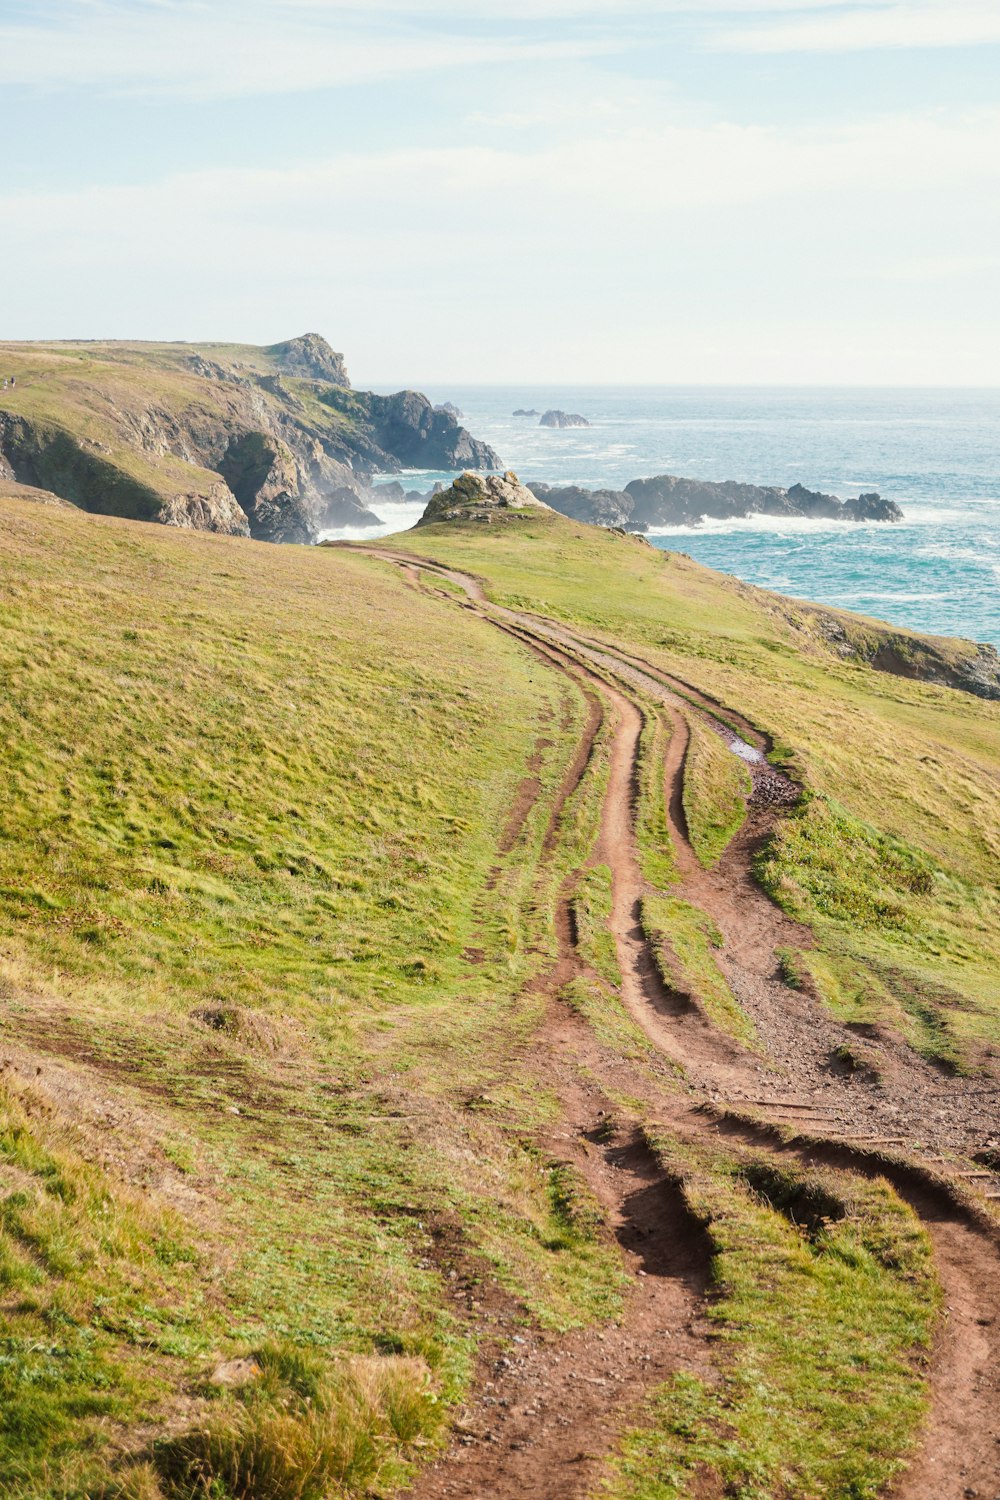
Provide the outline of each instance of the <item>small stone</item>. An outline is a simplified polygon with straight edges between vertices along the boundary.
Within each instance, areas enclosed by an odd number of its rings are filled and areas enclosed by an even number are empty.
[[[223,1362],[216,1366],[210,1378],[210,1384],[221,1387],[237,1387],[248,1384],[260,1375],[260,1368],[253,1358],[238,1358]]]

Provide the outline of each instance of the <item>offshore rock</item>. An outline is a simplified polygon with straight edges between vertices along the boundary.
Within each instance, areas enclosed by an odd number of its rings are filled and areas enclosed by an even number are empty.
[[[633,500],[632,520],[648,526],[667,525],[697,525],[703,518],[726,519],[744,518],[757,514],[815,519],[898,521],[904,517],[896,504],[872,493],[844,502],[836,496],[809,490],[798,484],[787,490],[774,486],[761,486],[733,481],[715,482],[662,475],[631,481],[624,490]]]
[[[541,416],[539,426],[554,428],[588,428],[591,424],[588,419],[579,414],[571,413],[556,409],[549,409]]]
[[[881,496],[876,492],[862,494],[856,499],[849,499],[844,502],[845,511],[849,513],[849,518],[858,521],[898,522],[904,519],[903,513],[896,503]]]
[[[523,513],[551,509],[522,484],[515,473],[508,471],[502,475],[480,475],[467,472],[460,475],[450,487],[432,495],[417,526],[446,521],[478,521],[490,523],[498,513]]]

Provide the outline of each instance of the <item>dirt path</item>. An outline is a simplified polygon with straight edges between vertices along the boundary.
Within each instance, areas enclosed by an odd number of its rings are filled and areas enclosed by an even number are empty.
[[[638,1131],[615,1123],[613,1107],[597,1080],[602,1064],[587,1025],[559,999],[566,985],[587,970],[575,946],[570,910],[572,877],[561,890],[555,916],[558,958],[540,984],[549,1001],[546,1020],[531,1044],[536,1067],[559,1100],[561,1127],[540,1143],[554,1163],[567,1163],[581,1175],[600,1204],[630,1275],[621,1322],[582,1328],[561,1336],[540,1334],[526,1327],[503,1345],[491,1344],[480,1366],[474,1404],[458,1416],[456,1444],[418,1477],[411,1492],[415,1500],[485,1500],[577,1500],[591,1492],[620,1428],[648,1392],[682,1369],[708,1381],[715,1379],[702,1307],[710,1263],[710,1246]],[[559,815],[587,772],[596,737],[614,703],[595,691],[586,673],[543,642],[531,648],[571,676],[584,695],[588,711],[578,747],[555,797],[543,845],[543,866],[557,848]]]
[[[689,715],[717,707],[685,684],[549,621],[487,604],[478,582],[448,568],[426,567],[464,589],[468,607],[518,638],[581,685],[591,706],[591,746],[595,706],[615,721],[609,778],[596,857],[613,871],[612,917],[625,1007],[659,1049],[682,1065],[695,1098],[664,1090],[664,1123],[681,1137],[736,1136],[777,1153],[792,1151],[804,1161],[890,1177],[930,1232],[946,1302],[932,1373],[933,1409],[919,1454],[892,1494],[895,1500],[953,1500],[1000,1496],[1000,1291],[998,1235],[952,1185],[934,1183],[932,1151],[968,1152],[988,1128],[997,1129],[997,1098],[981,1083],[948,1079],[892,1039],[879,1038],[886,1067],[878,1081],[843,1075],[836,1050],[855,1035],[832,1019],[813,998],[780,982],[775,948],[808,945],[808,934],[777,910],[752,879],[752,855],[797,791],[763,759],[752,763],[753,790],[747,822],[715,871],[702,870],[687,837],[682,798]],[[581,1169],[604,1208],[636,1280],[620,1329],[582,1330],[564,1339],[526,1338],[524,1355],[498,1362],[461,1444],[417,1482],[419,1500],[448,1495],[565,1498],[586,1496],[627,1412],[671,1370],[691,1369],[710,1379],[713,1367],[699,1311],[710,1254],[648,1151],[635,1136],[604,1138],[609,1110],[598,1080],[616,1069],[576,1015],[558,1001],[559,991],[584,965],[574,947],[565,889],[558,914],[559,960],[547,983],[551,1007],[538,1043],[557,1088],[566,1128],[552,1150]],[[725,936],[720,966],[762,1039],[760,1056],[743,1050],[681,1004],[662,983],[639,917],[644,885],[635,844],[634,797],[643,700],[660,704],[672,731],[666,762],[668,820],[682,879],[679,894],[711,915]],[[770,1118],[773,1126],[697,1110],[698,1096]],[[932,1161],[897,1167],[875,1153],[899,1145]],[[752,748],[764,749],[762,737],[746,719],[726,714]],[[811,1139],[786,1143],[775,1128],[794,1120]],[[567,777],[583,776],[589,752],[580,751]],[[412,568],[412,556],[364,549]]]

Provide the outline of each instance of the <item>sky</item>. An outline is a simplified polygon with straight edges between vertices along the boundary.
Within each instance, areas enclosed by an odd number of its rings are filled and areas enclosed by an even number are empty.
[[[0,339],[105,337],[269,342],[316,330],[344,353],[355,384],[536,383],[1000,385],[1000,0],[425,0],[0,0],[0,80],[5,138],[0,155]]]

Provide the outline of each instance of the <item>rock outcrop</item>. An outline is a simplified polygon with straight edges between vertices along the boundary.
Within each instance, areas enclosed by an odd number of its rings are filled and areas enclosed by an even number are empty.
[[[541,416],[539,426],[554,428],[586,428],[591,425],[588,419],[578,414],[570,413],[556,409],[549,409]]]
[[[898,629],[879,621],[816,605],[798,602],[796,607],[800,615],[813,623],[822,639],[843,659],[861,662],[874,669],[907,679],[924,681],[959,689],[989,700],[1000,701],[1000,655],[993,645],[952,638],[927,636]]]
[[[532,408],[530,409],[520,408],[514,410],[512,414],[515,417],[531,417],[540,415],[537,409]]]
[[[516,474],[510,471],[502,475],[482,475],[466,472],[459,476],[450,487],[432,495],[418,526],[450,521],[473,521],[490,523],[500,514],[522,514],[550,510],[548,506],[520,482]]]
[[[553,486],[540,482],[528,482],[532,493],[552,508],[572,519],[611,528],[630,530],[645,530],[644,524],[633,520],[634,500],[626,492],[607,489],[589,490],[579,486]]]
[[[846,518],[857,521],[898,522],[905,516],[896,503],[883,497],[877,492],[861,493],[857,499],[849,499],[844,502],[844,510]]]
[[[5,467],[21,483],[48,491],[85,510],[171,525],[249,536],[249,521],[224,482],[213,478],[201,490],[180,488],[167,494],[154,483],[126,471],[94,445],[89,445],[57,426],[31,420],[0,410],[0,451],[6,460]]]
[[[231,439],[219,464],[219,470],[249,521],[251,534],[256,538],[282,542],[309,542],[312,534],[311,518],[294,456],[283,443],[261,432],[252,432]]]
[[[373,452],[383,455],[382,468],[473,469],[497,470],[501,467],[499,457],[490,445],[473,438],[449,411],[434,407],[427,397],[416,391],[403,391],[387,396],[373,394],[355,395],[348,406],[336,391],[328,390],[321,399],[336,410],[350,411]]]
[[[463,418],[463,412],[457,405],[450,401],[446,401],[435,406],[433,410],[444,412],[449,414],[459,421]]]
[[[758,514],[782,517],[892,522],[904,519],[896,503],[871,492],[843,502],[836,496],[809,490],[798,484],[787,490],[729,481],[719,483],[664,475],[631,481],[623,491],[589,490],[576,486],[555,487],[533,482],[530,488],[556,510],[578,520],[640,532],[656,526],[673,525],[697,526],[705,517],[720,519],[743,518]]]
[[[639,533],[663,525],[698,525],[705,516],[729,519],[757,514],[851,521],[900,521],[904,515],[895,503],[872,492],[847,500],[794,485],[789,490],[733,482],[718,483],[667,476],[631,481],[623,491],[604,489],[589,490],[579,486],[553,486],[532,480],[528,487],[552,508],[575,520]]]
[[[267,347],[264,351],[283,372],[299,378],[317,380],[348,388],[350,384],[343,355],[334,351],[325,339],[314,333],[307,334]]]

